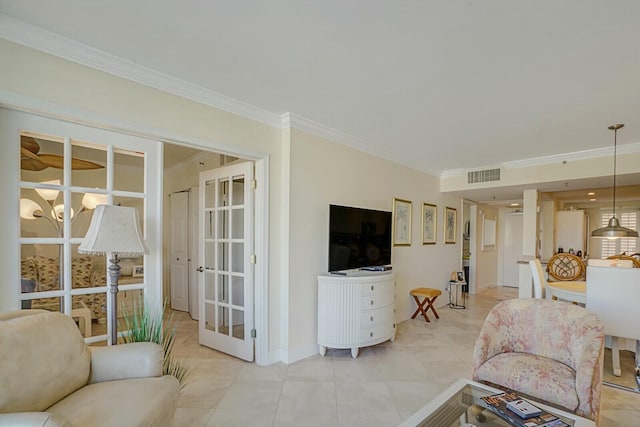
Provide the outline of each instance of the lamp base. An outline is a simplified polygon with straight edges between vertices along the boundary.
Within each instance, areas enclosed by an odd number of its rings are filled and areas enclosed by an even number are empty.
[[[110,264],[108,268],[110,280],[109,293],[109,306],[111,307],[110,316],[110,329],[111,345],[117,345],[118,341],[117,320],[118,319],[117,312],[117,304],[118,282],[121,268],[119,265],[120,260],[116,254],[113,258],[109,260]]]

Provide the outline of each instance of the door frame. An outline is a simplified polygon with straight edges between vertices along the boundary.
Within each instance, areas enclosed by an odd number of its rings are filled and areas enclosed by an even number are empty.
[[[35,98],[0,90],[0,108],[36,114],[45,117],[138,137],[190,147],[209,152],[216,152],[244,158],[254,161],[255,167],[254,176],[257,182],[255,193],[255,213],[254,222],[256,263],[255,268],[254,311],[254,327],[257,333],[255,340],[255,362],[259,365],[266,365],[270,363],[268,352],[269,334],[268,320],[269,252],[269,163],[270,159],[267,153],[232,146],[208,139],[202,139],[149,125],[142,125]],[[12,198],[12,208],[6,213],[6,223],[17,223],[18,219],[18,177],[17,162],[11,160],[18,159],[18,146],[10,143],[6,150],[8,179],[3,180],[0,184],[0,193]],[[0,270],[10,273],[8,279],[10,283],[18,283],[20,274],[15,267],[18,263],[15,253],[14,256],[0,257]],[[0,233],[0,237],[6,242],[12,242],[15,236],[6,226]],[[8,306],[18,309],[17,299],[11,298]],[[161,206],[157,206],[159,214],[159,223],[163,222]],[[159,186],[158,199],[162,200],[163,186]],[[165,238],[159,229],[159,237]],[[0,305],[0,309],[12,309]],[[160,265],[165,261],[160,257]],[[164,268],[159,265],[159,272]]]

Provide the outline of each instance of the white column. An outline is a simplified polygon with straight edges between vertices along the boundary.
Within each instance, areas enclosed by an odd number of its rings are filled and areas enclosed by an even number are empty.
[[[523,235],[522,260],[525,261],[536,257],[536,250],[538,239],[538,193],[536,189],[532,189],[523,191]],[[519,298],[532,298],[532,275],[529,265],[525,263],[519,263]]]

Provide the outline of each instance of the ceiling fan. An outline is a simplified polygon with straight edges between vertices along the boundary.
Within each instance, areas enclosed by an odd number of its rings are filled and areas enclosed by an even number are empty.
[[[54,154],[39,153],[40,149],[40,145],[35,138],[29,136],[21,135],[21,169],[32,171],[40,171],[49,167],[59,169],[63,169],[63,156]],[[75,170],[87,170],[104,168],[104,166],[98,163],[86,160],[75,158],[71,158],[71,167]]]

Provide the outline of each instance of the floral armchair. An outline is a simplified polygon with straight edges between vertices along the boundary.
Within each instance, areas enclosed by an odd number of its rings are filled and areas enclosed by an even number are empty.
[[[490,311],[484,323],[474,348],[472,376],[473,380],[513,390],[520,394],[594,420],[599,421],[600,393],[604,352],[604,328],[597,316],[581,307],[565,302],[536,299],[514,299],[501,302]]]
[[[34,256],[21,260],[21,275],[23,282],[23,292],[39,292],[55,290],[59,290],[59,260],[41,256]],[[72,258],[71,276],[73,289],[86,288],[106,285],[106,277],[105,272],[96,271],[93,258],[89,256],[81,256]],[[72,296],[74,303],[82,302],[91,312],[92,319],[102,323],[106,320],[106,293],[100,293],[77,295]],[[42,309],[53,311],[60,311],[59,298],[38,298],[31,300],[31,305],[23,308]],[[25,290],[25,281],[33,281],[35,285],[34,289]]]

